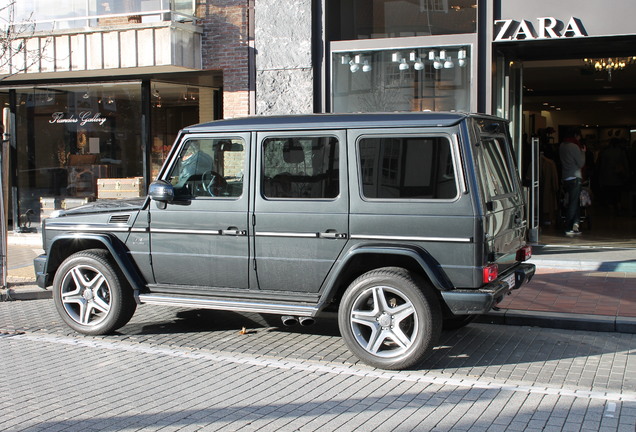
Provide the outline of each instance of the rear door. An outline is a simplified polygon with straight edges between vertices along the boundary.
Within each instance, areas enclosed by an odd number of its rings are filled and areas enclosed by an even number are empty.
[[[486,250],[488,262],[498,262],[500,273],[515,262],[517,250],[525,244],[525,239],[527,226],[524,216],[525,203],[511,153],[511,147],[505,123],[488,121],[481,122],[477,121],[478,144],[474,146],[478,168],[478,175],[485,214],[484,225],[486,236]]]
[[[300,132],[263,132],[257,134],[257,171],[255,201],[253,218],[254,228],[254,259],[259,289],[273,291],[293,291],[307,293],[317,293],[330,270],[347,242],[349,229],[348,215],[349,201],[347,183],[345,137],[344,131],[304,131]]]

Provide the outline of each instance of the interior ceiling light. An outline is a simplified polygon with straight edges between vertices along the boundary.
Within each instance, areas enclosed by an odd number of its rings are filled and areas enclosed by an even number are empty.
[[[369,60],[367,59],[365,59],[363,63],[363,64],[362,68],[363,72],[368,72],[372,71],[372,67],[369,63]]]
[[[628,66],[636,63],[636,56],[631,56],[627,57],[619,57],[597,58],[587,58],[583,59],[585,66],[590,69],[597,72],[607,72],[608,76],[608,81],[612,81],[612,72],[618,70],[623,70]]]
[[[346,54],[341,56],[341,64],[344,65],[348,65],[351,60],[351,58],[349,54]]]
[[[350,71],[353,73],[357,72],[360,68],[359,64],[355,63],[352,59],[349,63],[350,67]]]
[[[400,63],[399,66],[399,70],[401,71],[405,71],[409,69],[410,67],[406,60],[406,59],[403,58]]]

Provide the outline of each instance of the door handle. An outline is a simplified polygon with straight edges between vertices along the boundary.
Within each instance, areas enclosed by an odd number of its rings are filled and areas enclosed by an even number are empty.
[[[318,233],[317,237],[321,238],[330,239],[346,239],[347,237],[347,233],[340,233],[335,230],[331,229],[324,232]]]
[[[223,230],[220,231],[221,235],[232,236],[243,236],[247,234],[246,230],[240,230],[236,227],[228,227],[227,229]]]

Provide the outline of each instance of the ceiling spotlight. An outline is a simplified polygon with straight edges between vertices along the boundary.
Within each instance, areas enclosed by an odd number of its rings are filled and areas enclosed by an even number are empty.
[[[357,72],[360,68],[359,64],[355,63],[352,59],[349,63],[350,67],[350,71],[353,73]]]
[[[445,69],[449,69],[454,68],[454,64],[451,57],[449,55],[446,59],[446,60],[443,65],[443,66]]]
[[[351,60],[351,58],[349,54],[346,54],[341,56],[341,64],[344,65],[348,65]]]
[[[466,65],[467,59],[466,61],[467,56],[467,52],[466,49],[463,48],[459,50],[458,55],[458,63],[460,67],[464,67]]]
[[[434,63],[433,64],[434,69],[438,70],[443,68],[443,64],[439,59],[435,59]]]
[[[424,68],[424,64],[421,59],[422,58],[417,58],[414,64],[414,69],[419,71],[423,69]]]
[[[372,71],[372,67],[369,63],[369,62],[370,61],[365,59],[362,67],[362,71],[364,72],[368,72]]]
[[[400,63],[399,66],[399,70],[401,71],[405,71],[409,69],[410,67],[406,60],[406,59],[403,58]]]

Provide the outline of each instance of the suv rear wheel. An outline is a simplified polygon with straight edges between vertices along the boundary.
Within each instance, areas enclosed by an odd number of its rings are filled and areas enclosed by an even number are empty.
[[[53,283],[53,294],[55,305],[62,319],[72,328],[81,333],[89,335],[98,335],[110,333],[126,324],[134,313],[136,306],[132,290],[117,268],[113,264],[107,251],[98,249],[79,252],[72,255],[64,261],[57,271]]]
[[[434,346],[438,339],[441,327],[441,312],[439,302],[430,285],[418,276],[404,269],[387,267],[368,272],[359,277],[349,286],[344,295],[339,310],[339,327],[345,342],[351,351],[364,362],[372,366],[387,369],[404,369],[419,365]]]

